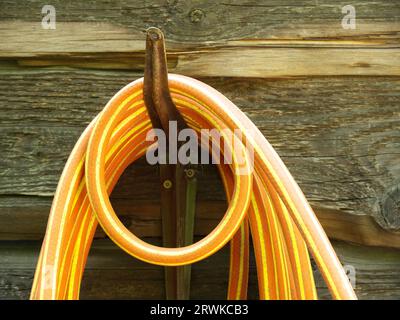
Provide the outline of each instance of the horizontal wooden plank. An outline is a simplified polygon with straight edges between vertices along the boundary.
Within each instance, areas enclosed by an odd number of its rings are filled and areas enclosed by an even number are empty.
[[[349,3],[330,0],[318,2],[308,0],[279,2],[239,1],[206,1],[199,3],[176,1],[156,1],[144,6],[140,0],[121,0],[111,3],[97,1],[95,5],[74,1],[66,5],[61,1],[53,2],[57,15],[55,31],[41,28],[41,2],[37,0],[25,4],[12,1],[4,1],[1,5],[8,9],[0,11],[0,57],[15,60],[21,65],[34,66],[46,66],[51,65],[114,69],[143,69],[144,31],[147,27],[158,26],[166,32],[171,71],[194,76],[226,76],[279,77],[309,75],[400,75],[399,42],[400,30],[398,20],[400,5],[395,1],[356,1],[351,3],[356,9],[357,29],[344,29],[341,25],[342,17],[341,8]]]
[[[81,294],[82,299],[164,299],[163,278],[163,272],[161,267],[143,263],[129,256],[109,241],[97,240],[92,248],[84,276]],[[339,242],[335,242],[334,247],[341,261],[346,268],[355,272],[355,288],[359,299],[400,299],[400,278],[399,274],[400,256],[397,251],[378,248],[374,249],[354,246]],[[0,299],[24,299],[28,298],[35,266],[39,249],[39,242],[0,242]],[[199,263],[193,265],[191,298],[224,299],[226,294],[229,258],[229,249],[226,247],[216,254]],[[250,272],[249,297],[253,299],[257,298],[256,271],[252,257]],[[316,271],[316,281],[320,298],[327,300],[330,296],[318,272]],[[145,239],[153,243],[159,243],[157,239]]]
[[[238,48],[233,50],[224,49],[217,51],[203,54],[193,57],[179,57],[177,67],[171,70],[172,72],[196,76],[264,77],[317,76],[360,75],[389,75],[396,76],[400,75],[400,49],[347,49],[343,50],[335,49],[288,49],[284,48],[270,49],[244,49]]]
[[[10,196],[2,198],[0,202],[0,240],[42,240],[45,232],[51,204],[51,197]],[[314,207],[317,216],[325,231],[330,239],[340,240],[370,246],[380,246],[400,249],[400,233],[386,230],[379,226],[370,215],[354,215],[335,210]],[[159,199],[142,200],[118,198],[118,193],[111,198],[113,206],[123,224],[132,232],[139,237],[161,237],[162,230]],[[225,201],[202,199],[205,193],[201,192],[196,206],[195,235],[202,236],[209,234],[222,218],[227,206]],[[106,238],[105,234],[99,226],[95,238]],[[218,185],[219,180],[215,178],[214,185]],[[157,187],[157,181],[153,185]],[[124,184],[124,179],[120,183]]]
[[[342,48],[326,48],[306,43],[296,43],[295,48],[291,48],[290,44],[284,44],[280,46],[272,45],[257,45],[249,48],[247,41],[244,45],[236,45],[228,47],[209,49],[193,48],[189,51],[172,53],[168,55],[170,72],[200,77],[210,76],[215,77],[219,76],[234,77],[256,77],[273,78],[307,76],[349,76],[360,75],[369,76],[373,75],[380,76],[400,76],[400,49],[391,47],[389,48],[360,48],[356,45],[350,47],[347,41]],[[143,70],[144,64],[144,54],[93,54],[87,53],[75,55],[68,54],[56,55],[52,53],[38,53],[34,58],[25,56],[17,59],[11,59],[17,61],[19,65],[32,67],[45,66],[65,66],[85,68]],[[9,53],[2,55],[7,59]]]
[[[288,33],[281,30],[291,30],[290,38],[306,38],[311,37],[318,38],[342,35],[365,37],[394,37],[396,33],[382,32],[378,26],[373,27],[371,23],[388,22],[398,23],[399,6],[396,0],[356,1],[352,3],[356,10],[358,28],[347,30],[341,29],[341,20],[344,15],[341,11],[343,6],[348,5],[346,1],[321,0],[317,2],[310,0],[272,0],[256,1],[252,0],[242,1],[235,0],[219,1],[169,1],[157,0],[145,4],[139,0],[117,0],[112,2],[101,0],[94,2],[81,2],[77,0],[73,0],[66,3],[61,0],[53,0],[52,5],[56,8],[57,22],[93,22],[98,24],[100,29],[103,22],[116,26],[120,26],[130,30],[136,30],[136,35],[150,26],[164,28],[170,35],[170,39],[176,42],[184,42],[224,41],[252,36],[256,39],[269,37],[274,38],[282,37]],[[41,22],[43,15],[41,11],[43,4],[40,0],[32,0],[27,3],[4,0],[1,4],[0,20],[9,21]],[[328,29],[330,23],[335,24],[338,28]],[[365,23],[370,23],[369,29],[362,29]],[[304,25],[308,28],[299,28]]]
[[[61,51],[58,45],[64,41],[64,47],[74,51],[94,52],[93,40],[105,40],[104,44],[98,43],[106,52],[115,51],[118,47],[107,47],[109,40],[120,41],[129,40],[122,51],[144,49],[143,43],[139,47],[134,41],[143,39],[143,31],[150,26],[156,26],[165,30],[171,42],[178,48],[192,43],[208,45],[225,44],[229,41],[239,41],[245,39],[263,40],[296,39],[319,40],[323,38],[341,39],[373,39],[382,42],[398,38],[398,23],[399,4],[395,0],[389,1],[380,0],[374,1],[353,1],[351,5],[356,9],[357,29],[345,29],[340,25],[343,17],[342,7],[349,4],[345,1],[324,0],[316,2],[312,0],[260,1],[214,1],[208,0],[200,2],[170,1],[157,0],[148,5],[138,0],[96,1],[96,3],[85,3],[75,0],[67,4],[60,0],[56,0],[51,3],[56,9],[56,29],[42,35],[51,37],[59,33],[51,44],[47,37],[35,38],[42,43],[57,48],[51,51]],[[25,24],[13,25],[14,29],[18,26],[23,27],[29,24],[30,28],[19,30],[32,37],[41,29],[40,23],[44,15],[41,11],[43,2],[36,0],[26,3],[4,0],[1,5],[8,10],[0,11],[0,21],[11,23],[25,22]],[[22,50],[21,39],[14,39],[14,46],[19,46]],[[7,32],[7,25],[3,26],[2,32]],[[45,47],[39,51],[46,51]]]
[[[395,248],[400,249],[400,232],[387,230],[378,225],[375,219],[369,215],[358,215],[348,214],[342,211],[332,210],[316,207],[314,209],[317,216],[326,233],[330,239],[335,239],[368,246],[377,246]]]
[[[12,197],[2,197],[0,205],[0,240],[34,240],[43,239],[49,214],[52,198],[50,197],[43,197],[16,196]],[[112,203],[114,208],[118,213],[120,219],[130,230],[140,237],[154,237],[161,236],[161,221],[159,199],[156,197],[155,201],[144,200],[124,199],[112,198]],[[226,204],[222,201],[212,201],[201,199],[197,203],[195,230],[195,234],[200,236],[208,234],[217,224],[222,217],[226,209]],[[96,237],[101,238],[106,236],[99,227]]]
[[[349,245],[342,242],[334,242],[333,244],[336,252],[343,265],[347,266],[348,274],[354,270],[354,276],[356,293],[359,299],[374,299],[373,294],[378,299],[399,299],[399,280],[398,272],[400,264],[400,255],[398,250],[388,250],[381,248],[373,248]]]
[[[109,241],[102,241],[94,244],[91,250],[84,276],[81,297],[87,299],[164,299],[163,276],[163,271],[162,267],[146,264],[129,256]],[[12,298],[27,299],[29,295],[40,243],[34,242],[10,243],[0,242],[0,299]],[[227,251],[225,250],[210,259],[195,265],[193,269],[193,277],[192,298],[208,297],[211,299],[224,298],[228,274],[227,267],[229,263]],[[211,263],[222,265],[218,270],[214,269]],[[155,243],[157,239],[146,239]],[[204,273],[211,276],[204,277]]]
[[[312,204],[318,210],[342,211],[348,214],[372,216],[382,228],[398,232],[400,225],[399,214],[395,202],[398,197],[400,138],[398,130],[400,119],[399,98],[400,78],[386,77],[373,78],[369,77],[327,77],[271,80],[265,79],[202,78],[202,80],[219,90],[240,107],[256,124],[280,154]],[[52,196],[66,159],[79,135],[88,122],[98,113],[106,102],[121,86],[138,77],[137,73],[118,71],[90,71],[56,68],[22,69],[4,65],[0,72],[0,148],[2,155],[0,162],[0,196],[7,209],[5,216],[9,216],[12,211],[12,197],[21,195],[38,196]],[[157,171],[141,162],[134,165],[130,173],[125,175],[125,182],[116,189],[114,196],[122,199],[149,200],[149,194],[158,189]],[[214,173],[204,166],[201,176],[199,200],[223,200],[223,192]],[[360,234],[351,238],[363,238]]]

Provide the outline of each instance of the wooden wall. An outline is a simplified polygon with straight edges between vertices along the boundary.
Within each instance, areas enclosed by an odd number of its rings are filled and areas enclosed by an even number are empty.
[[[0,298],[27,298],[53,195],[61,172],[69,153],[83,129],[118,89],[143,75],[145,29],[151,26],[161,27],[166,36],[170,72],[192,76],[210,84],[233,101],[255,122],[279,153],[302,188],[335,246],[343,263],[354,266],[356,273],[356,290],[361,299],[400,298],[400,49],[400,2],[396,0],[355,1],[311,0],[230,1],[130,0],[60,1],[21,1],[1,0],[0,9]],[[128,257],[106,239],[100,229],[89,260],[82,293],[82,298],[163,298],[163,273],[159,267],[145,265]],[[161,233],[157,194],[159,189],[156,169],[140,160],[126,171],[112,196],[113,203],[122,220],[133,232],[152,241],[158,241]],[[196,235],[201,236],[210,231],[224,213],[225,203],[221,185],[215,170],[205,165],[200,175]],[[226,249],[213,257],[194,266],[192,298],[223,298],[226,290],[228,254]],[[56,8],[56,30],[46,30],[41,27],[41,9],[47,3]],[[341,8],[349,3],[356,8],[356,29],[343,29]],[[250,296],[256,298],[255,268],[251,268]],[[324,284],[318,280],[321,297],[328,297]]]

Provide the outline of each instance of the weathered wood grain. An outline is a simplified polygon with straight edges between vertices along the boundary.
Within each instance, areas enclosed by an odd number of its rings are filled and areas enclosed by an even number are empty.
[[[166,33],[169,71],[199,77],[225,94],[250,116],[280,154],[310,201],[329,237],[365,245],[400,248],[400,166],[398,161],[400,152],[400,49],[400,2],[396,0],[352,1],[357,17],[355,31],[341,28],[342,8],[348,1],[319,0],[211,1],[154,0],[150,3],[136,0],[52,1],[57,13],[56,30],[43,30],[41,24],[43,2],[38,0],[22,1],[2,0],[0,8],[0,240],[42,240],[54,191],[66,159],[82,130],[119,88],[141,75],[143,69],[145,28],[158,26]],[[163,273],[161,267],[146,265],[128,256],[107,241],[96,239],[85,275],[82,298],[164,298]],[[112,203],[124,224],[139,237],[157,237],[161,234],[159,209],[157,169],[139,161],[127,170],[112,195]],[[400,299],[400,252],[382,248],[359,247],[335,241],[334,245],[342,262],[356,268],[356,291],[361,299]],[[0,241],[0,298],[26,299],[29,294],[39,246],[39,241]],[[203,166],[200,176],[195,234],[199,236],[207,234],[218,222],[226,207],[222,187],[215,169]],[[194,266],[192,298],[225,298],[228,270],[228,252],[226,248],[215,256]],[[251,265],[250,298],[257,298],[254,263]],[[317,275],[320,298],[329,298],[321,278]],[[95,237],[105,238],[99,229]]]
[[[3,197],[0,206],[0,240],[42,240],[45,233],[52,197],[39,197],[15,196],[13,197]],[[118,213],[120,219],[130,230],[140,237],[154,237],[161,236],[161,219],[159,207],[159,199],[155,199],[151,202],[148,200],[137,200],[119,199],[112,198],[112,203],[114,208]],[[200,236],[208,234],[218,223],[226,209],[226,204],[222,201],[208,201],[200,198],[197,205],[195,230],[195,234]],[[105,234],[99,229],[95,237],[105,238]]]
[[[106,43],[98,44],[105,52],[116,51],[118,47],[110,48],[110,40],[118,41],[117,44],[124,46],[122,51],[144,49],[144,44],[137,44],[143,40],[144,30],[152,25],[161,28],[168,34],[168,40],[178,48],[187,48],[187,44],[200,44],[207,46],[249,39],[260,40],[300,39],[313,40],[336,40],[340,39],[355,40],[370,39],[383,43],[398,38],[399,6],[397,1],[353,1],[352,5],[356,8],[357,28],[348,30],[341,28],[341,22],[344,15],[341,11],[343,6],[348,5],[346,1],[323,0],[316,2],[312,0],[262,1],[184,1],[176,0],[168,1],[158,0],[147,3],[137,0],[128,0],[85,2],[75,0],[68,3],[60,0],[52,1],[57,13],[57,28],[46,34],[54,39],[51,44],[47,38],[38,38],[42,44],[53,46],[58,52],[64,46],[64,52],[77,51],[91,52],[100,47],[93,47],[93,40],[103,39]],[[43,15],[41,11],[43,3],[38,0],[28,2],[5,0],[1,2],[0,19],[12,27],[0,29],[5,32],[18,26],[11,23],[30,23],[31,28],[24,30],[28,38],[40,29]],[[14,39],[13,45],[21,48],[22,39]],[[42,46],[40,52],[46,52],[46,46]],[[59,31],[58,38],[53,36]],[[34,46],[38,43],[28,43]],[[108,27],[114,27],[111,31]]]
[[[42,240],[45,232],[51,204],[51,197],[38,197],[16,196],[14,197],[4,197],[0,203],[0,240]],[[330,239],[342,240],[367,246],[380,246],[400,249],[400,236],[398,232],[391,232],[380,227],[370,215],[353,215],[338,211],[314,207],[317,216],[325,231]],[[118,214],[120,219],[129,230],[139,237],[160,237],[162,233],[160,210],[158,198],[151,201],[147,200],[121,199],[114,196],[111,200],[114,208]],[[206,200],[198,199],[195,224],[195,236],[205,236],[217,225],[226,209],[226,202],[218,200]],[[107,237],[99,227],[94,237],[99,238]],[[211,183],[216,184],[220,181],[216,179]],[[157,180],[153,184],[157,188]],[[131,174],[129,169],[126,174]],[[120,183],[125,183],[123,178]]]
[[[113,205],[121,220],[130,231],[140,237],[161,237],[161,218],[160,213],[158,172],[156,168],[145,167],[139,161],[138,165],[132,166],[128,168],[119,182],[111,198]],[[51,204],[52,197],[22,196],[3,196],[0,201],[0,240],[34,240],[43,239]],[[318,218],[327,234],[331,239],[342,240],[369,246],[379,246],[396,248],[400,249],[400,234],[396,232],[391,232],[380,227],[370,215],[353,215],[338,210],[334,210],[313,206]],[[195,235],[202,236],[208,234],[219,222],[227,206],[222,192],[223,188],[217,173],[212,167],[202,171],[199,177],[199,186],[200,192],[198,196],[195,229]],[[101,239],[106,236],[99,227],[96,237]],[[152,194],[151,200],[148,195]],[[138,170],[141,174],[137,174]]]
[[[97,240],[92,248],[84,276],[81,294],[82,299],[145,299],[164,299],[163,278],[163,272],[161,267],[143,263],[129,256],[109,241],[101,241]],[[397,251],[379,248],[374,249],[354,246],[335,241],[334,246],[342,263],[355,268],[355,288],[359,299],[400,299],[400,255]],[[28,298],[39,248],[39,242],[0,242],[0,299],[24,299]],[[191,297],[195,299],[225,299],[228,275],[229,253],[228,248],[224,248],[214,256],[193,265]],[[249,298],[257,299],[257,292],[256,272],[252,258],[250,272]],[[318,272],[316,271],[316,281],[320,298],[329,300],[330,296]],[[156,239],[145,239],[152,242]]]
[[[400,134],[398,130],[400,119],[400,78],[343,77],[288,79],[275,80],[261,79],[204,78],[203,80],[222,92],[241,108],[256,124],[280,154],[315,209],[336,210],[351,214],[372,216],[380,226],[388,230],[398,231],[400,226],[399,211],[396,202],[400,171],[398,160],[400,149]],[[0,148],[2,156],[0,160],[0,203],[10,203],[13,196],[52,196],[65,161],[79,135],[87,124],[118,89],[138,76],[134,73],[113,71],[85,71],[73,69],[21,69],[9,66],[0,70]],[[117,198],[148,200],[149,194],[157,188],[156,168],[146,167],[142,162],[134,165],[130,174],[126,175],[125,182],[114,192]],[[217,177],[204,168],[200,199],[207,200],[223,200],[223,192],[215,182]]]
[[[62,1],[53,1],[57,14],[56,30],[46,30],[41,27],[42,16],[41,12],[42,2],[38,1],[22,2],[4,1],[0,4],[4,9],[0,11],[0,57],[15,60],[20,64],[35,66],[57,65],[96,68],[143,69],[144,31],[147,27],[156,26],[164,30],[167,36],[171,71],[194,76],[230,76],[277,77],[309,75],[400,75],[399,42],[400,25],[399,21],[400,5],[395,1],[353,1],[352,5],[356,8],[357,29],[342,29],[341,22],[343,15],[340,10],[348,2],[327,0],[317,2],[308,0],[290,1],[154,1],[150,4],[144,4],[140,1],[119,0],[111,2],[96,1],[96,3],[74,1],[68,5]]]
[[[358,215],[348,214],[342,211],[325,209],[316,206],[314,209],[319,220],[329,238],[339,240],[360,244],[367,246],[378,246],[395,248],[400,249],[400,233],[386,230],[379,226],[374,218],[369,215]]]
[[[336,252],[340,260],[344,266],[353,267],[355,271],[355,287],[357,295],[359,299],[399,299],[399,294],[400,276],[399,278],[400,255],[399,250],[386,250],[382,248],[371,248],[359,246],[352,246],[348,245],[343,242],[334,242],[333,244]]]

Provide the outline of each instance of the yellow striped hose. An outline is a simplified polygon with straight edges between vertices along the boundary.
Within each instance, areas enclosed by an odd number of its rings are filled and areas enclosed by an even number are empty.
[[[230,241],[231,251],[228,299],[246,299],[249,265],[249,239],[251,235],[255,255],[260,299],[318,299],[309,257],[310,250],[334,299],[356,299],[354,292],[328,239],[302,192],[277,154],[255,125],[229,100],[211,87],[191,78],[169,74],[169,84],[173,100],[189,126],[199,133],[201,129],[217,129],[225,140],[230,139],[223,132],[239,130],[243,140],[233,148],[226,144],[218,151],[232,154],[232,163],[218,165],[229,204],[225,215],[212,232],[201,240],[189,246],[178,248],[164,248],[151,245],[141,240],[124,227],[114,211],[108,197],[120,176],[127,166],[145,154],[147,149],[154,147],[154,142],[145,140],[151,125],[143,100],[143,79],[132,82],[117,93],[83,133],[71,153],[58,184],[37,266],[30,299],[78,299],[82,275],[98,222],[110,238],[122,249],[132,256],[147,262],[164,266],[176,266],[190,264],[206,258],[217,251]],[[248,152],[249,145],[254,152],[252,158]]]

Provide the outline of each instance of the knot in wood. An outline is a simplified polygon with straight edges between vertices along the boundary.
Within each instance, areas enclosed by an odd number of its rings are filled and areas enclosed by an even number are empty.
[[[397,187],[393,188],[388,192],[384,196],[381,203],[381,213],[386,223],[388,228],[398,230],[400,229],[400,191],[399,186],[395,186]]]
[[[195,23],[199,23],[200,21],[204,19],[205,15],[205,12],[203,10],[199,9],[192,9],[189,13],[189,17],[191,22]]]

